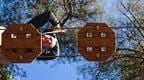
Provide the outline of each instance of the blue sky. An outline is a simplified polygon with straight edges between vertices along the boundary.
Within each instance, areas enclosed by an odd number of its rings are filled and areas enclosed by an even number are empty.
[[[46,64],[42,62],[39,63],[35,62],[34,62],[30,64],[22,64],[18,65],[22,68],[23,68],[24,72],[25,70],[27,74],[27,77],[23,80],[76,80],[78,76],[77,73],[76,69],[77,65],[76,63],[68,64],[60,64],[52,67],[52,66],[54,62],[53,61],[49,62],[48,64]]]
[[[46,64],[42,62],[40,63],[34,62],[31,64],[21,64],[20,67],[22,67],[27,74],[27,78],[23,79],[26,80],[77,80],[77,78],[79,75],[78,76],[77,71],[76,69],[79,64],[80,63],[65,64],[55,65],[57,66],[51,67],[51,66],[54,62],[55,61],[51,61],[47,64]],[[110,4],[112,4],[113,0],[108,0],[110,1],[103,0],[107,2],[105,3],[101,3],[104,4],[105,4],[105,8],[108,8],[108,6],[110,11],[112,8],[109,8],[111,7]],[[107,11],[105,12],[108,14],[109,14]]]
[[[30,64],[22,64],[18,65],[27,73],[27,77],[23,80],[77,80],[77,76],[78,78],[79,76],[77,73],[77,69],[76,69],[79,64],[80,63],[65,64],[60,64],[53,67],[51,67],[54,62],[55,61],[51,61],[47,64],[46,64],[42,62],[39,63],[35,62],[34,62]],[[108,0],[110,1],[103,0],[107,2],[102,4],[102,5],[105,4],[105,8],[108,8],[108,6],[110,10],[111,9],[110,6],[110,4],[112,4],[111,2],[115,1],[113,0]],[[107,11],[105,12],[108,14],[109,14]]]

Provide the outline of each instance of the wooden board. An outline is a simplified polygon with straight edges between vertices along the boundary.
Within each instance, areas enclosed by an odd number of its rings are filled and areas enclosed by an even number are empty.
[[[116,50],[115,45],[116,47],[115,37],[115,33],[107,24],[103,23],[87,23],[83,28],[82,27],[78,33],[78,50],[83,57],[87,60],[90,61],[105,61],[114,54]]]
[[[2,53],[0,53],[1,54],[10,62],[13,63],[29,63],[31,62],[41,54],[42,46],[41,37],[41,33],[36,29],[35,28],[33,25],[29,24],[21,24],[11,23],[13,24],[9,25],[7,29],[3,32],[2,37]]]

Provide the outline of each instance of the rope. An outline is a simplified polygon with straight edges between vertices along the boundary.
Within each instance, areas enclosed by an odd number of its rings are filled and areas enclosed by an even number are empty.
[[[129,28],[139,28],[144,29],[144,27],[109,27],[115,29],[126,28],[126,29]],[[64,27],[60,29],[80,29],[84,27],[66,27],[64,28]]]

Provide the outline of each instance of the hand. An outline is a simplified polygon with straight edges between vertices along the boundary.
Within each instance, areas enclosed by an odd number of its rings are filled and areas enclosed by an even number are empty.
[[[62,29],[60,25],[61,24],[58,24],[55,26],[54,27],[52,32],[56,33],[55,32],[57,33],[58,32],[66,32],[68,30],[66,29]]]
[[[61,28],[60,24],[56,24],[58,25],[54,26],[53,30],[57,29],[61,29]]]

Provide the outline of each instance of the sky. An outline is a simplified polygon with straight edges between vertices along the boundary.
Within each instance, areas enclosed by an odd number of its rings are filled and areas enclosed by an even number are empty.
[[[54,61],[51,61],[47,64],[46,64],[42,62],[38,63],[35,60],[33,63],[27,64],[18,64],[20,68],[24,68],[22,69],[26,72],[27,76],[27,77],[23,79],[19,78],[16,80],[77,80],[78,77],[80,77],[77,71],[77,67],[82,63],[78,63],[64,64],[57,64],[56,66],[52,66],[55,62],[54,63],[55,59]],[[116,0],[99,0],[100,3],[101,1],[101,6],[102,4],[104,8],[106,12],[105,12],[107,16],[106,16],[107,18],[114,17],[114,16],[117,17],[116,12],[115,14],[116,10]],[[79,79],[82,80],[84,79]],[[104,79],[107,80],[109,79]],[[1,4],[0,6],[2,6]]]
[[[46,64],[42,62],[40,63],[34,62],[30,64],[22,64],[18,65],[27,73],[27,77],[23,80],[77,80],[77,79],[79,76],[76,69],[77,69],[77,68],[79,64],[80,63],[65,64],[60,64],[53,67],[50,66],[55,62],[51,61],[49,62],[51,63]],[[111,8],[111,4],[116,0],[110,0],[106,1],[108,0],[102,0],[107,2],[101,4],[105,4],[105,8],[109,8],[109,10],[111,10],[114,8]],[[108,14],[109,14],[107,9],[106,12]],[[20,78],[19,80],[21,80]]]
[[[77,73],[76,69],[77,65],[76,63],[68,64],[61,64],[54,66],[52,66],[54,62],[52,61],[51,61],[47,64],[46,64],[42,62],[39,63],[35,61],[33,63],[29,64],[19,64],[19,67],[23,68],[23,70],[27,73],[27,77],[24,79],[22,80],[76,80],[78,76]],[[22,79],[17,79],[20,80]]]
[[[79,63],[63,64],[58,64],[55,66],[51,66],[56,62],[52,61],[51,61],[47,64],[46,64],[42,62],[38,63],[35,60],[33,63],[27,64],[18,64],[20,68],[24,68],[22,69],[27,73],[27,77],[23,79],[19,78],[16,80],[78,80],[76,79],[80,76],[79,75],[77,72],[77,68],[79,65]],[[111,8],[111,5],[113,1],[116,1],[114,0],[102,0],[107,2],[103,3],[102,4],[102,5],[105,4],[104,7],[108,9],[106,9],[107,14],[109,13],[108,10],[112,10],[114,8]],[[2,6],[1,4],[0,6]],[[83,80],[82,78],[81,80]]]

